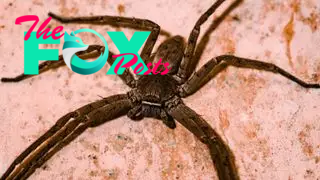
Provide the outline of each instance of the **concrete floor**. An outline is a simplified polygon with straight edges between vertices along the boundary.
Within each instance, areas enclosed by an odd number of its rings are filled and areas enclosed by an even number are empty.
[[[320,178],[320,90],[305,89],[281,76],[254,70],[229,68],[184,102],[200,114],[218,131],[234,152],[241,179],[286,179],[295,180],[308,179],[312,180]],[[151,119],[138,122],[130,121],[126,116],[85,132],[72,143],[58,153],[32,175],[30,179],[179,179],[218,179],[206,148],[190,133],[180,125],[173,131],[165,127],[161,122]],[[207,62],[213,56],[229,53],[244,57],[259,59],[266,62],[274,63],[307,81],[320,83],[320,0],[247,0],[232,12],[225,20],[210,36],[210,42],[201,58],[200,66]],[[0,174],[2,174],[16,156],[54,124],[57,119],[68,112],[97,99],[101,96],[108,96],[129,90],[117,76],[105,75],[109,67],[107,66],[96,74],[85,76],[73,73],[66,66],[16,84],[0,84]],[[93,15],[117,15],[146,18],[154,21],[167,31],[187,37],[199,16],[212,4],[214,0],[160,0],[156,1],[146,0],[90,0],[86,1],[74,0],[54,0],[50,1],[38,0],[29,1],[21,0],[3,0],[0,5],[0,76],[13,76],[23,72],[23,31],[27,31],[33,23],[24,23],[19,26],[14,24],[16,17],[29,14],[38,15],[41,23],[47,18],[46,14],[50,11],[66,16]],[[91,28],[101,33],[115,29],[108,27],[65,25],[64,30],[69,31],[84,28]],[[202,34],[215,18],[222,13],[232,1],[228,0],[202,28]],[[100,43],[98,38],[83,34],[82,39],[85,44]],[[62,48],[62,43],[58,45],[43,45],[42,48]],[[112,49],[116,49],[105,32],[106,38]],[[130,37],[134,31],[128,30],[124,32]],[[61,25],[51,20],[51,27]],[[161,37],[159,42],[165,38]]]

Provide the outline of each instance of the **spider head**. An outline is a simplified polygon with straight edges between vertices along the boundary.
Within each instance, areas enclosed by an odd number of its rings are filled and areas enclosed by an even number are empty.
[[[184,38],[181,36],[177,35],[170,38],[161,43],[156,52],[155,57],[153,61],[153,63],[157,63],[161,57],[162,61],[162,63],[169,63],[168,69],[172,69],[167,73],[172,75],[176,74],[179,68],[179,66],[184,54],[185,42]],[[164,70],[164,67],[162,66],[158,69],[163,68],[162,71]]]

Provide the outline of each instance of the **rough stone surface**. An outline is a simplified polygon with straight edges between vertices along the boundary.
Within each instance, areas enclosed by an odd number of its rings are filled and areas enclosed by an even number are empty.
[[[307,90],[280,76],[255,70],[228,68],[195,94],[184,101],[200,114],[219,132],[235,153],[237,165],[242,179],[311,179],[320,179],[320,90]],[[217,179],[207,150],[195,137],[180,125],[173,131],[165,127],[161,122],[151,119],[146,119],[140,122],[132,122],[127,117],[123,117],[96,128],[88,130],[73,142],[58,153],[43,166],[34,173],[30,179],[191,179]],[[248,0],[232,12],[226,19],[210,36],[210,43],[206,48],[199,65],[202,65],[214,56],[229,53],[244,57],[255,58],[275,64],[310,82],[320,82],[320,0]],[[64,67],[24,81],[18,84],[0,84],[0,174],[2,174],[16,156],[54,124],[59,117],[70,111],[104,96],[126,92],[128,89],[118,77],[105,75],[109,67],[107,66],[96,74],[85,76],[76,74]],[[187,38],[198,17],[212,4],[213,0],[139,0],[90,0],[86,1],[74,0],[56,0],[52,1],[36,0],[31,1],[17,0],[3,0],[0,5],[0,76],[13,76],[23,72],[23,34],[33,23],[24,23],[19,26],[14,24],[16,18],[23,15],[31,14],[38,15],[41,22],[47,18],[46,14],[50,11],[66,16],[95,15],[117,15],[146,18],[152,20],[173,34],[180,34]],[[81,25],[64,25],[68,32],[82,28],[93,28],[106,36],[111,48],[116,49],[107,34],[101,32],[124,29]],[[227,1],[208,21],[202,28],[202,33],[208,26],[232,1]],[[82,39],[85,44],[100,43],[99,39],[91,35],[83,34]],[[58,45],[44,45],[40,48],[62,48],[62,43]],[[51,28],[61,24],[51,20]],[[130,37],[134,31],[126,29],[125,33]],[[161,37],[159,42],[165,38]]]

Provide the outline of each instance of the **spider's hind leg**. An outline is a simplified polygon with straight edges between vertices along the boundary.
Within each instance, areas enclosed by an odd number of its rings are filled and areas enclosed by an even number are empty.
[[[74,111],[69,113],[58,120],[55,125],[51,128],[43,135],[37,140],[33,143],[16,158],[8,168],[4,174],[0,178],[0,180],[13,179],[26,179],[21,177],[26,175],[27,172],[28,176],[30,168],[32,172],[38,167],[38,161],[45,156],[48,152],[51,153],[50,157],[53,155],[50,150],[56,147],[56,145],[70,134],[71,135],[75,130],[80,131],[76,129],[79,124],[85,123],[84,119],[91,116],[95,121],[91,122],[92,124],[97,125],[101,124],[101,120],[102,121],[110,117],[120,109],[121,110],[122,106],[127,110],[127,104],[131,105],[127,99],[127,95],[123,94],[120,94],[101,99],[81,107]],[[100,116],[94,119],[93,117],[102,113],[102,108],[113,108],[113,111],[105,111],[105,116]],[[37,166],[37,167],[33,168],[33,166]],[[64,144],[61,146],[68,145]],[[40,160],[44,163],[45,161]]]
[[[236,164],[234,155],[229,147],[223,140],[215,130],[198,114],[190,108],[185,105],[182,100],[176,97],[166,103],[167,104],[165,108],[166,112],[179,122],[182,125],[197,137],[202,143],[206,144],[209,150],[210,154],[218,175],[219,179],[224,180],[240,180]]]

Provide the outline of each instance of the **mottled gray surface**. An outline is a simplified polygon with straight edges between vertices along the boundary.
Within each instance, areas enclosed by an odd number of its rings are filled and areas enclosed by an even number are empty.
[[[233,68],[229,68],[197,93],[184,101],[200,114],[222,135],[236,155],[236,160],[242,179],[320,179],[320,90],[307,90],[279,76],[269,73]],[[173,132],[160,122],[150,119],[139,122],[130,121],[126,116],[94,129],[90,129],[48,161],[44,167],[37,170],[31,179],[217,179],[207,149],[193,135],[179,125]],[[320,82],[320,0],[252,0],[248,0],[234,11],[229,16],[210,37],[210,42],[200,62],[200,66],[213,56],[228,53],[274,63],[307,81]],[[109,67],[107,66],[96,74],[87,76],[75,74],[65,67],[44,74],[17,84],[0,84],[0,173],[1,175],[17,155],[42,134],[62,115],[102,96],[126,92],[128,89],[118,77],[105,75]],[[181,34],[186,38],[200,15],[214,0],[158,0],[154,2],[150,0],[92,0],[88,1],[72,0],[41,1],[5,0],[0,3],[0,76],[13,76],[23,72],[23,34],[33,23],[24,23],[20,26],[14,24],[16,18],[21,15],[32,14],[38,15],[41,22],[47,18],[46,14],[50,11],[67,16],[90,15],[118,15],[139,17],[151,19],[165,29],[175,34]],[[69,32],[83,27],[92,28],[100,32],[116,29],[105,27],[68,25],[64,28]],[[100,42],[96,37],[82,35],[82,39],[85,44],[90,44]],[[215,15],[219,15],[232,1],[228,1]],[[44,45],[43,48],[62,48],[62,42],[60,46]],[[134,31],[125,31],[129,38]],[[60,24],[51,21],[52,28]],[[110,37],[103,33],[107,37],[107,41],[111,43]],[[203,30],[211,23],[205,24]],[[240,21],[234,20],[235,15]],[[210,22],[215,18],[211,16]]]

